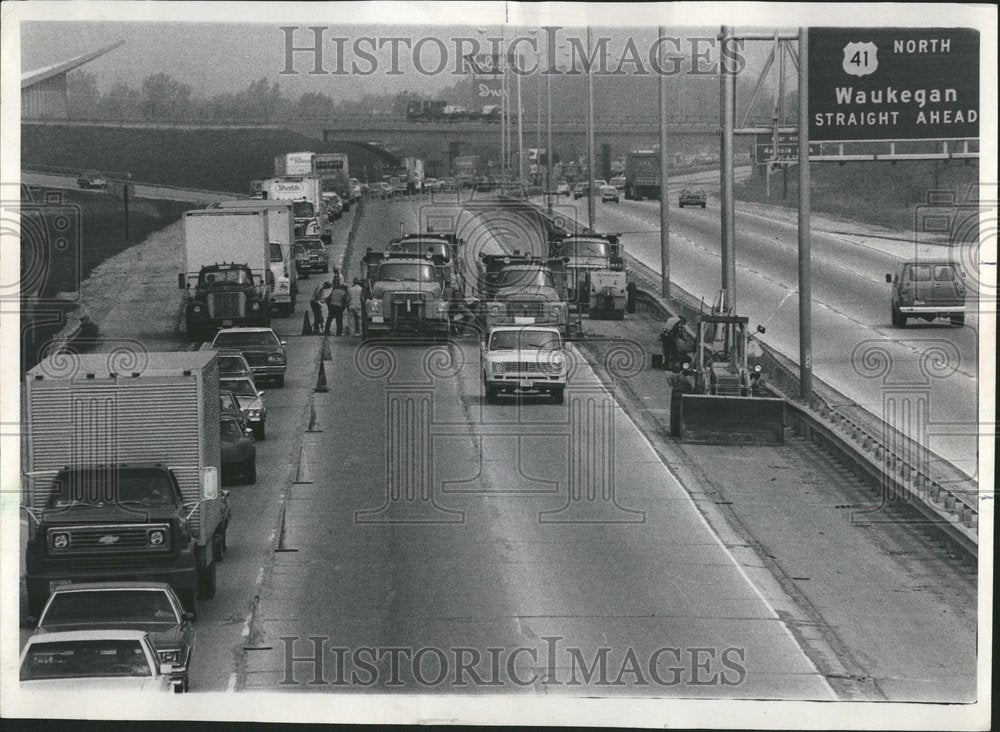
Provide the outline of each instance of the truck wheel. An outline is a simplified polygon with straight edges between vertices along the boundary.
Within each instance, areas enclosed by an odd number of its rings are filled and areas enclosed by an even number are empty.
[[[959,314],[957,315],[953,315],[950,317],[950,321],[953,326],[963,327],[965,323],[965,314]]]
[[[900,327],[900,317],[898,312],[894,306],[891,309],[891,321],[892,325],[896,327]]]
[[[218,531],[213,536],[213,553],[216,561],[220,562],[224,560],[225,552],[225,540],[224,533]]]
[[[560,405],[564,403],[564,388],[560,387],[552,390],[551,395],[552,399],[555,404]]]
[[[252,426],[253,435],[256,441],[265,441],[265,425],[263,422],[258,425]]]
[[[216,592],[217,568],[217,564],[213,559],[212,563],[198,571],[198,595],[209,599],[213,598]]]

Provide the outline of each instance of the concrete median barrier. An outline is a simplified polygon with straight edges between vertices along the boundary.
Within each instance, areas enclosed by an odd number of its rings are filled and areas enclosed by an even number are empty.
[[[683,394],[681,398],[679,421],[679,437],[683,442],[706,444],[759,445],[768,444],[781,444],[784,440],[784,400],[773,398],[758,398]]]

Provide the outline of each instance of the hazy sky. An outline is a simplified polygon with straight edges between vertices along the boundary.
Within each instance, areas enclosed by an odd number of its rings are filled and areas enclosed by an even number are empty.
[[[358,39],[369,36],[383,41],[382,47],[372,52],[379,66],[376,74],[312,75],[313,54],[300,52],[294,57],[298,75],[284,75],[286,35],[278,25],[296,25],[295,45],[312,45],[313,35],[308,26],[325,24],[321,21],[310,23],[227,24],[72,22],[26,22],[21,25],[22,72],[59,62],[123,39],[125,45],[81,67],[96,76],[102,92],[119,81],[138,87],[145,76],[162,71],[194,87],[199,96],[244,89],[250,82],[263,78],[279,82],[286,95],[293,96],[309,91],[323,92],[335,97],[357,98],[365,93],[409,91],[432,93],[459,80],[455,73],[455,37],[483,38],[477,26],[326,26],[323,64],[327,71],[337,68],[337,50],[331,38],[344,36],[344,59],[348,68],[354,63],[367,70],[371,64],[354,52],[354,44],[361,42],[363,51],[371,50],[371,45]],[[390,37],[406,37],[414,43],[430,35],[444,40],[449,59],[445,73],[421,74],[414,69],[411,50],[399,46],[399,75],[390,74],[392,55]],[[656,35],[655,28],[629,29],[595,29],[595,36],[609,36],[609,57],[616,61],[624,53],[630,36],[641,56],[646,56]],[[713,38],[718,29],[669,29],[667,34],[682,38],[682,54],[691,57],[690,37]],[[425,69],[432,71],[439,61],[439,45],[425,40],[421,55]],[[583,29],[564,28],[557,34],[564,47],[568,37],[585,38]],[[752,63],[768,50],[763,43],[747,50]],[[544,51],[544,37],[539,34],[539,50]],[[499,28],[491,28],[490,35],[499,37]],[[634,66],[623,67],[631,73]]]

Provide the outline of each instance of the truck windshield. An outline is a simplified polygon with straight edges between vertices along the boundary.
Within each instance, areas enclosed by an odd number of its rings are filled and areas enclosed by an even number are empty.
[[[550,331],[527,330],[523,331],[511,330],[513,331],[495,331],[490,338],[489,350],[506,350],[529,349],[554,350],[561,348],[561,341],[558,333]]]
[[[308,201],[301,200],[293,202],[293,215],[295,219],[306,218],[313,218],[315,215],[314,205]]]
[[[542,268],[518,268],[502,270],[498,283],[498,288],[515,287],[555,287],[551,272]]]
[[[39,623],[39,627],[50,628],[62,625],[83,624],[120,625],[124,623],[161,623],[178,624],[180,620],[165,591],[161,589],[139,590],[125,589],[96,590],[55,592]]]
[[[406,281],[429,282],[435,281],[434,267],[429,264],[405,263],[389,263],[380,265],[376,281]]]
[[[134,640],[103,640],[71,641],[33,644],[28,650],[20,669],[21,681],[41,679],[151,676],[151,670],[141,644]]]
[[[423,256],[429,253],[433,256],[450,257],[449,247],[446,243],[437,241],[429,241],[411,240],[393,244],[390,249],[394,252],[401,252],[417,254]]]
[[[298,244],[306,250],[312,250],[317,251],[325,248],[323,242],[318,239],[302,239]]]
[[[172,505],[176,499],[174,486],[167,472],[160,468],[107,467],[109,468],[74,469],[62,471],[56,478],[48,503],[48,508],[62,508],[81,504],[94,505],[108,503],[153,505]]]
[[[578,257],[601,257],[605,258],[609,256],[607,242],[599,239],[576,239],[565,241],[560,245],[559,256]]]
[[[200,284],[213,284],[223,282],[228,282],[240,284],[252,284],[253,280],[252,275],[246,270],[241,268],[239,269],[215,270],[202,273]]]

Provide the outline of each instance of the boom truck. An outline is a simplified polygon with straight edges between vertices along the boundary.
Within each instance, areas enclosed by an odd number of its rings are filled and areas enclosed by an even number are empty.
[[[184,219],[185,271],[178,274],[178,285],[187,298],[184,306],[186,333],[190,341],[208,340],[218,329],[239,326],[269,326],[274,279],[270,266],[268,210],[259,209],[239,210],[208,209],[185,212]]]
[[[73,582],[111,581],[151,581],[168,583],[177,591],[187,609],[195,614],[199,597],[211,598],[216,592],[216,566],[225,553],[230,512],[227,491],[220,491],[220,408],[218,362],[214,351],[147,353],[129,363],[123,354],[50,355],[27,373],[25,382],[26,470],[22,482],[22,507],[29,517],[29,536],[25,553],[28,614],[37,618],[51,590]]]
[[[298,276],[294,258],[294,234],[293,201],[252,199],[223,201],[213,204],[208,208],[232,210],[263,210],[267,212],[269,247],[269,267],[274,280],[272,296],[272,306],[279,316],[288,317],[294,313],[298,289]]]

